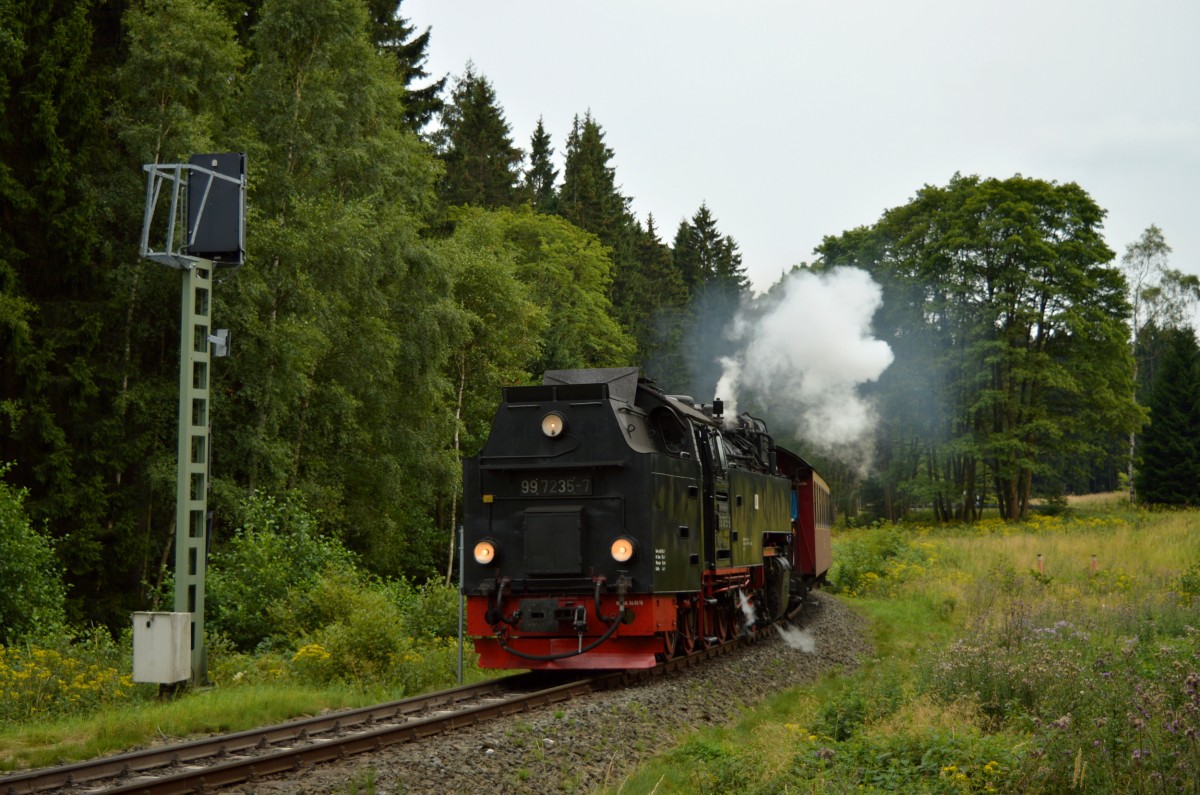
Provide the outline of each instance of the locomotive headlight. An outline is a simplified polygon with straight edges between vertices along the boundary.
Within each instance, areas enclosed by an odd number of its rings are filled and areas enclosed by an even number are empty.
[[[496,563],[498,556],[498,552],[493,541],[488,540],[484,540],[477,543],[474,548],[473,553],[474,559],[481,565],[490,565]]]
[[[634,541],[627,537],[620,537],[613,541],[610,550],[613,559],[618,563],[626,563],[632,560],[636,553],[636,546]]]
[[[558,437],[563,431],[565,427],[565,420],[563,416],[555,411],[547,414],[542,418],[541,425],[541,429],[544,435],[550,438]]]

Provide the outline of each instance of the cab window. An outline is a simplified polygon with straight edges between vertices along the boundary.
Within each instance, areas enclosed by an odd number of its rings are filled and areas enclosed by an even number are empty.
[[[690,427],[679,419],[677,415],[665,408],[659,408],[651,412],[650,418],[653,429],[664,451],[672,455],[684,457],[689,457],[693,454],[694,446],[692,441]]]

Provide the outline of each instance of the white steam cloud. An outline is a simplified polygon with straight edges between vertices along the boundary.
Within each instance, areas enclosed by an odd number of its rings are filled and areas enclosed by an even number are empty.
[[[727,424],[732,424],[734,418],[738,415],[737,404],[737,391],[741,375],[741,368],[739,362],[735,359],[727,357],[722,357],[718,360],[722,368],[722,374],[717,383],[715,395],[723,399],[724,403],[723,409]]]
[[[742,632],[749,632],[754,625],[757,619],[755,608],[749,596],[745,594],[743,590],[739,588],[737,592],[737,603],[742,615]]]
[[[836,268],[820,275],[809,271],[793,271],[783,283],[779,297],[768,295],[766,311],[740,317],[733,334],[744,345],[736,359],[722,358],[723,371],[715,395],[724,401],[726,417],[737,416],[738,389],[745,387],[763,397],[771,426],[794,425],[803,438],[865,469],[869,462],[871,435],[878,417],[872,405],[858,394],[859,385],[876,380],[895,358],[889,346],[871,335],[871,318],[882,302],[882,290],[865,271],[854,268]]]
[[[814,633],[808,629],[800,629],[790,625],[785,626],[776,622],[775,627],[786,644],[791,648],[810,654],[816,653],[816,641]]]

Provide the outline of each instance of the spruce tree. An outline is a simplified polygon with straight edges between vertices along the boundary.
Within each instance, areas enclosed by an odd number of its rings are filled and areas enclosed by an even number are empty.
[[[540,116],[530,143],[529,167],[525,173],[524,187],[531,205],[535,211],[550,214],[556,212],[558,201],[556,186],[558,171],[554,167],[552,158],[554,153],[549,133],[545,129],[543,120]]]
[[[406,89],[404,117],[410,129],[420,132],[436,114],[442,112],[444,106],[440,96],[448,79],[444,76],[419,88],[413,87],[415,83],[431,76],[425,67],[432,28],[426,28],[424,32],[416,35],[416,27],[399,14],[403,0],[368,0],[368,8],[374,24],[374,39],[376,46],[395,55],[399,65],[401,79]]]
[[[516,206],[519,202],[518,180],[522,152],[512,144],[510,129],[491,83],[468,62],[464,73],[457,81],[452,91],[450,103],[444,107],[441,118],[442,126],[434,139],[446,169],[439,189],[442,199],[450,205],[471,205],[494,208]]]
[[[1151,504],[1172,505],[1200,505],[1200,354],[1194,330],[1186,327],[1162,332],[1168,338],[1166,348],[1152,386],[1149,404],[1151,418],[1141,437],[1138,449],[1140,465],[1135,474],[1136,491],[1141,501]]]
[[[648,376],[655,378],[663,388],[681,391],[688,384],[687,367],[683,355],[687,314],[688,290],[674,264],[671,249],[659,237],[654,217],[649,215],[644,229],[637,223],[634,232],[634,251],[637,268],[629,269],[619,294],[622,300],[616,307],[622,320],[632,329],[638,345],[638,359]]]
[[[67,569],[71,587],[71,610],[108,608],[104,586],[127,575],[125,549],[117,543],[112,511],[131,494],[114,481],[114,463],[125,451],[109,447],[110,388],[116,377],[111,334],[120,305],[112,300],[112,274],[118,257],[129,255],[120,237],[106,238],[101,228],[113,181],[100,168],[111,168],[117,149],[103,118],[116,42],[111,32],[112,9],[81,0],[76,2],[0,3],[0,213],[0,462],[15,462],[10,481],[30,490],[25,506],[33,526],[47,526],[55,537],[71,534],[71,543],[60,545],[60,568]],[[4,588],[22,587],[22,583],[5,581]]]
[[[706,203],[702,204],[690,221],[682,221],[676,233],[674,244],[674,266],[689,293],[689,346],[684,353],[689,365],[688,391],[710,398],[722,371],[719,360],[734,353],[736,347],[725,333],[732,325],[743,298],[747,294],[749,285],[736,242],[731,237],[722,235],[713,216]]]
[[[690,222],[682,221],[677,231],[675,241],[675,262],[683,279],[693,293],[719,284],[730,289],[733,294],[740,294],[750,286],[737,244],[731,237],[720,235],[716,221],[706,203],[702,203]]]
[[[603,243],[613,249],[619,270],[622,254],[627,254],[628,234],[633,219],[628,209],[629,199],[623,196],[617,188],[615,170],[611,163],[613,152],[605,143],[603,130],[588,111],[582,120],[576,115],[566,146],[564,176],[559,196],[559,214],[575,225],[598,236]]]
[[[614,152],[605,144],[602,126],[587,112],[582,119],[575,117],[566,147],[563,183],[558,196],[558,213],[572,223],[594,234],[610,249],[613,266],[610,298],[616,314],[626,332],[642,341],[645,337],[638,327],[640,320],[653,314],[656,303],[648,302],[637,285],[646,281],[654,266],[642,260],[638,249],[640,229],[629,208],[630,199],[620,193],[617,185],[615,168],[611,163]],[[645,349],[639,342],[639,356],[645,356]]]

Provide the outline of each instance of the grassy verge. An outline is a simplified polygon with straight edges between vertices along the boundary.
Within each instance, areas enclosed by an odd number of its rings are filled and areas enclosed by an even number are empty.
[[[157,685],[135,685],[132,697],[122,703],[77,714],[53,715],[0,722],[0,771],[41,767],[83,760],[149,746],[157,743],[222,732],[234,732],[340,709],[363,706],[414,695],[418,692],[401,682],[392,687],[382,684],[366,687],[336,683],[320,685],[306,684],[282,669],[269,679],[250,681],[239,672],[221,677],[218,686],[185,691],[173,699],[157,700]],[[444,689],[456,685],[453,667],[444,667],[439,673],[425,672],[423,692]],[[463,671],[468,682],[478,681],[491,675],[469,664]],[[244,656],[234,656],[214,667],[213,673],[220,674],[233,663],[245,663]]]
[[[381,695],[342,689],[253,685],[242,687],[202,690],[182,696],[175,700],[134,703],[86,717],[65,717],[43,723],[10,725],[0,730],[0,769],[39,767],[86,759],[150,745],[168,739],[172,740],[218,732],[232,732],[280,722],[298,716],[318,714],[327,710],[361,706],[383,700]]]
[[[918,526],[852,531],[837,538],[835,578],[851,591],[843,597],[871,618],[878,654],[853,675],[833,677],[780,695],[742,717],[734,726],[693,734],[610,791],[622,793],[939,792],[1195,792],[1200,766],[1200,565],[1200,512],[1149,514],[1133,512],[1114,500],[1101,504],[1076,504],[1068,515],[1012,524],[990,521],[971,527],[939,528]]]
[[[156,743],[225,732],[235,732],[335,710],[364,706],[413,695],[381,688],[365,689],[337,685],[317,687],[278,682],[198,689],[173,699],[134,702],[93,714],[0,725],[0,771],[50,766],[147,747]],[[476,669],[468,672],[470,682],[491,676]],[[450,679],[434,690],[455,685]]]
[[[456,683],[458,641],[452,636],[458,598],[456,589],[444,585],[378,581],[350,570],[334,568],[288,590],[261,613],[235,613],[225,624],[254,641],[253,651],[240,651],[223,632],[211,625],[208,640],[208,675],[214,686],[188,691],[173,701],[158,701],[158,686],[133,683],[131,633],[115,640],[101,629],[77,635],[51,633],[0,648],[0,771],[49,765],[109,754],[163,740],[244,729],[325,711],[389,700],[450,687]],[[483,678],[469,649],[464,660],[464,676],[469,683]],[[266,636],[248,635],[247,625],[255,623]]]

